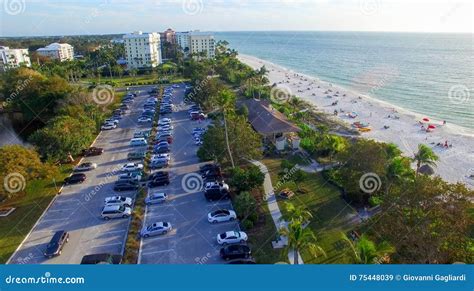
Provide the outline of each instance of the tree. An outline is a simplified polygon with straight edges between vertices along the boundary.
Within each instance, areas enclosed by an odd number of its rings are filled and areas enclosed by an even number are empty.
[[[435,154],[431,148],[421,143],[418,147],[418,151],[415,155],[412,162],[416,162],[416,176],[418,176],[421,167],[424,165],[432,166],[432,167],[436,166],[436,163],[439,159],[439,157]]]
[[[392,255],[392,259],[395,263],[406,264],[451,264],[455,262],[464,262],[470,264],[474,263],[472,233],[472,199],[474,199],[474,191],[468,189],[462,184],[448,184],[438,177],[431,177],[421,174],[416,181],[407,180],[402,185],[393,187],[389,194],[385,196],[381,204],[381,215],[375,216],[370,222],[370,231],[386,240],[396,248],[397,252]]]
[[[317,239],[313,231],[309,228],[305,228],[300,220],[294,220],[289,223],[287,228],[284,227],[279,230],[280,235],[286,236],[288,239],[288,244],[286,248],[287,252],[292,250],[294,253],[294,264],[299,264],[298,254],[300,250],[306,250],[315,257],[317,257],[320,255],[326,256],[324,250],[316,243]]]
[[[389,261],[389,256],[395,252],[395,248],[388,243],[389,242],[384,241],[379,244],[377,244],[370,240],[366,235],[362,235],[356,243],[351,240],[345,235],[343,235],[343,240],[349,245],[353,259],[355,264],[374,264],[381,263]]]
[[[222,112],[224,128],[225,134],[226,146],[231,164],[233,169],[234,167],[235,169],[235,165],[231,149],[229,142],[229,137],[227,123],[226,114],[231,111],[234,110],[235,106],[235,96],[231,91],[226,89],[226,90],[221,91],[219,95],[218,94],[217,104],[219,108],[218,109]]]
[[[252,165],[245,169],[236,167],[231,170],[231,176],[229,184],[237,189],[238,192],[245,191],[249,191],[253,189],[262,185],[264,181],[265,176],[257,166]]]
[[[300,205],[301,206],[296,206],[292,203],[288,202],[285,203],[286,213],[282,216],[282,220],[289,221],[291,222],[298,221],[304,224],[310,221],[313,217],[312,213],[304,207]]]
[[[40,179],[53,176],[57,173],[57,169],[55,166],[48,164],[43,164],[37,152],[30,148],[27,148],[20,145],[9,145],[0,147],[0,180],[2,183],[0,187],[0,201],[2,197],[10,198],[17,193],[23,193],[22,188],[24,189],[28,181]],[[16,189],[13,191],[5,189],[4,185],[10,183]]]
[[[47,159],[54,160],[61,160],[66,158],[69,154],[74,155],[78,154],[83,149],[89,146],[93,140],[96,132],[95,123],[91,120],[85,117],[77,119],[67,116],[59,116],[49,122],[46,127],[37,131],[30,137],[30,141],[37,147],[41,155]]]
[[[233,202],[235,211],[236,211],[239,217],[246,219],[251,215],[256,212],[257,208],[257,202],[253,196],[248,192],[242,192],[238,195],[237,195]]]

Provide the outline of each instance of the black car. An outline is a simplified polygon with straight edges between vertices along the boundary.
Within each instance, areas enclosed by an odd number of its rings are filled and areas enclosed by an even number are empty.
[[[90,147],[92,148],[82,150],[82,155],[86,157],[89,156],[98,156],[103,154],[104,153],[104,149],[95,147]]]
[[[149,188],[154,188],[162,186],[166,186],[170,184],[170,182],[169,177],[159,177],[161,178],[153,179],[155,180],[149,182],[148,185]]]
[[[128,191],[134,191],[138,190],[140,186],[138,183],[134,183],[130,181],[120,181],[115,184],[113,189],[117,192]]]
[[[203,174],[202,175],[203,178],[215,176],[222,177],[222,173],[221,173],[220,169],[211,169],[213,170],[209,170]]]
[[[220,255],[224,260],[245,259],[250,258],[251,256],[251,249],[246,245],[241,244],[237,244],[235,245],[231,245],[224,247],[220,250]]]
[[[163,178],[168,178],[169,180],[169,172],[168,172],[158,171],[160,172],[156,172],[150,175],[148,178],[149,181],[154,181],[152,180]]]
[[[64,182],[66,185],[82,183],[86,180],[86,175],[82,173],[77,173],[79,174],[74,174],[64,180]]]
[[[122,256],[120,255],[116,255],[105,253],[103,254],[99,254],[87,255],[82,258],[81,263],[82,264],[120,264],[122,260]]]
[[[230,195],[228,191],[224,189],[210,189],[204,193],[205,196],[208,201],[216,201],[230,198]]]
[[[220,172],[220,166],[219,166],[215,164],[206,164],[202,166],[200,166],[200,170],[199,170],[201,174],[205,174],[208,171],[218,169]]]
[[[160,147],[155,148],[153,152],[155,154],[160,154],[169,153],[170,151],[169,147],[164,146],[160,146]]]
[[[51,240],[48,244],[44,253],[44,256],[50,258],[61,255],[63,247],[69,240],[69,233],[63,230],[59,231],[54,234]]]

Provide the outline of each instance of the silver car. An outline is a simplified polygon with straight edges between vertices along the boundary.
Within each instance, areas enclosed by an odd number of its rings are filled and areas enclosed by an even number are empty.
[[[132,211],[130,207],[120,206],[105,206],[102,211],[101,216],[103,219],[107,220],[115,218],[128,218],[131,214]]]
[[[163,203],[167,201],[168,197],[169,196],[165,193],[161,192],[154,192],[156,193],[151,193],[146,197],[145,202],[146,205],[150,205]]]
[[[145,238],[152,236],[167,234],[172,228],[171,224],[168,222],[159,222],[151,224],[145,227],[141,230],[140,235]]]

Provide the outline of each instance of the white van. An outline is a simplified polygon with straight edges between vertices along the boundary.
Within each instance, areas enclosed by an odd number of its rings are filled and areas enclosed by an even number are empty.
[[[145,138],[132,138],[130,142],[130,146],[135,147],[141,146],[145,146],[148,145],[148,144]]]

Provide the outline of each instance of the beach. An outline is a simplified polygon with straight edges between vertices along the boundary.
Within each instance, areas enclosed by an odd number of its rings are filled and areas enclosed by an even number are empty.
[[[337,85],[322,81],[315,76],[308,76],[267,61],[247,55],[239,55],[239,59],[244,63],[255,69],[265,66],[269,72],[267,76],[271,84],[275,84],[283,90],[304,100],[316,106],[319,110],[345,122],[350,126],[357,123],[365,128],[370,128],[370,131],[361,133],[362,137],[398,145],[406,157],[412,157],[417,150],[419,144],[425,144],[431,147],[440,159],[434,172],[445,180],[453,183],[460,182],[466,184],[469,188],[474,188],[474,131],[460,126],[433,119],[428,115],[421,115],[373,98],[344,88]]]

